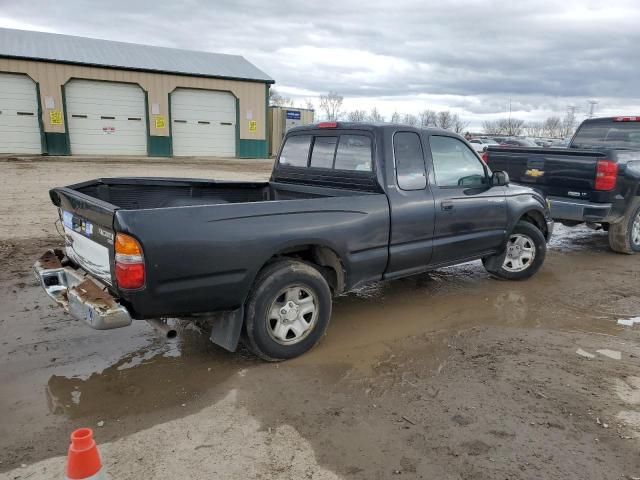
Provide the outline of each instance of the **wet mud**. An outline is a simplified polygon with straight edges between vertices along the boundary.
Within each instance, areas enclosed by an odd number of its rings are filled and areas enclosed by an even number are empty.
[[[200,410],[223,399],[231,390],[237,391],[237,401],[267,429],[289,424],[311,443],[318,463],[340,476],[358,478],[385,478],[397,472],[418,477],[425,474],[469,478],[535,478],[539,473],[592,476],[594,467],[602,464],[602,479],[633,473],[638,466],[633,377],[638,376],[638,331],[617,325],[617,319],[638,314],[637,282],[640,266],[635,258],[609,253],[602,233],[577,229],[552,242],[547,264],[536,278],[522,283],[501,282],[487,276],[478,261],[402,280],[374,284],[338,298],[328,335],[318,347],[300,359],[277,365],[261,363],[243,350],[232,355],[209,343],[205,331],[184,323],[176,341],[164,341],[144,322],[112,332],[96,332],[68,317],[46,299],[30,275],[29,264],[43,249],[55,245],[56,239],[4,242],[0,251],[8,268],[0,277],[2,301],[2,411],[6,413],[2,428],[3,470],[65,452],[67,432],[76,426],[104,422],[99,434],[107,442]],[[603,356],[588,361],[574,352],[579,347],[592,352],[605,347],[621,353],[621,361]],[[609,421],[613,427],[603,430],[602,422]]]
[[[49,478],[29,471],[31,465],[66,454],[68,433],[78,426],[94,426],[101,443],[118,445],[139,433],[163,427],[175,441],[174,447],[136,440],[128,456],[109,461],[110,472],[120,478],[136,478],[152,470],[156,478],[169,478],[168,464],[187,462],[193,479],[203,472],[236,479],[229,466],[236,459],[252,472],[245,478],[330,478],[385,479],[400,475],[406,478],[498,479],[509,478],[632,478],[640,475],[640,326],[620,326],[617,319],[640,316],[640,258],[614,254],[608,250],[605,233],[559,227],[541,272],[528,282],[506,282],[490,278],[478,261],[396,281],[373,284],[337,298],[328,334],[314,350],[297,360],[267,365],[241,349],[233,355],[211,344],[203,328],[180,322],[176,340],[162,339],[145,321],[114,331],[97,332],[66,315],[45,296],[29,271],[32,263],[45,249],[59,246],[57,237],[11,239],[0,242],[0,389],[0,478]],[[310,450],[299,470],[293,453],[276,462],[258,453],[249,457],[244,442],[254,442],[256,451],[278,441]],[[195,442],[191,437],[196,425],[229,425],[215,437]],[[258,426],[249,434],[235,435],[238,408]],[[177,459],[165,455],[186,444],[190,453]],[[190,458],[206,458],[215,468],[199,465]],[[234,410],[225,407],[232,393]],[[278,440],[276,435],[293,438],[297,441]]]

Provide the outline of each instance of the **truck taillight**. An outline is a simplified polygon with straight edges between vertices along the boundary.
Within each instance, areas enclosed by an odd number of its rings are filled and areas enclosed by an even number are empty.
[[[615,118],[614,117],[614,122],[640,122],[640,116],[620,116]]]
[[[325,129],[333,129],[338,127],[338,123],[336,122],[321,122],[318,124],[318,128]]]
[[[115,274],[118,287],[124,289],[138,289],[144,286],[145,280],[145,270],[143,252],[139,242],[134,238],[126,234],[118,233],[115,238]]]
[[[482,154],[481,157],[481,159],[486,166],[488,163],[489,158],[489,154],[488,151],[485,150]]]
[[[595,190],[604,191],[609,191],[614,189],[616,185],[618,168],[617,163],[607,160],[599,160],[597,163],[595,183]]]

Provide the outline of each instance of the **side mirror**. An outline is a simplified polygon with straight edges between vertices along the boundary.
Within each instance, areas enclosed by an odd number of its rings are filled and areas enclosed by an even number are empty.
[[[494,171],[492,174],[491,181],[491,185],[494,186],[506,186],[508,185],[510,181],[508,173],[504,171]]]

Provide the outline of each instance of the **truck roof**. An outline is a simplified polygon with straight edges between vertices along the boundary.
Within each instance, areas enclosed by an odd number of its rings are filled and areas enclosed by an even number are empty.
[[[443,134],[453,136],[461,136],[448,130],[432,127],[424,128],[412,126],[404,124],[380,122],[345,122],[339,121],[337,122],[321,122],[295,127],[289,130],[289,132],[308,131],[321,129],[321,130],[344,129],[375,131],[394,130],[404,130],[425,131],[429,133]]]

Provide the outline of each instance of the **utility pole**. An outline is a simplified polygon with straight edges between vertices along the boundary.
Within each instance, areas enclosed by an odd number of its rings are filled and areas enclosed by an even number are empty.
[[[595,107],[599,102],[595,100],[588,100],[589,108],[589,112],[587,116],[589,118],[593,118],[595,110]]]

